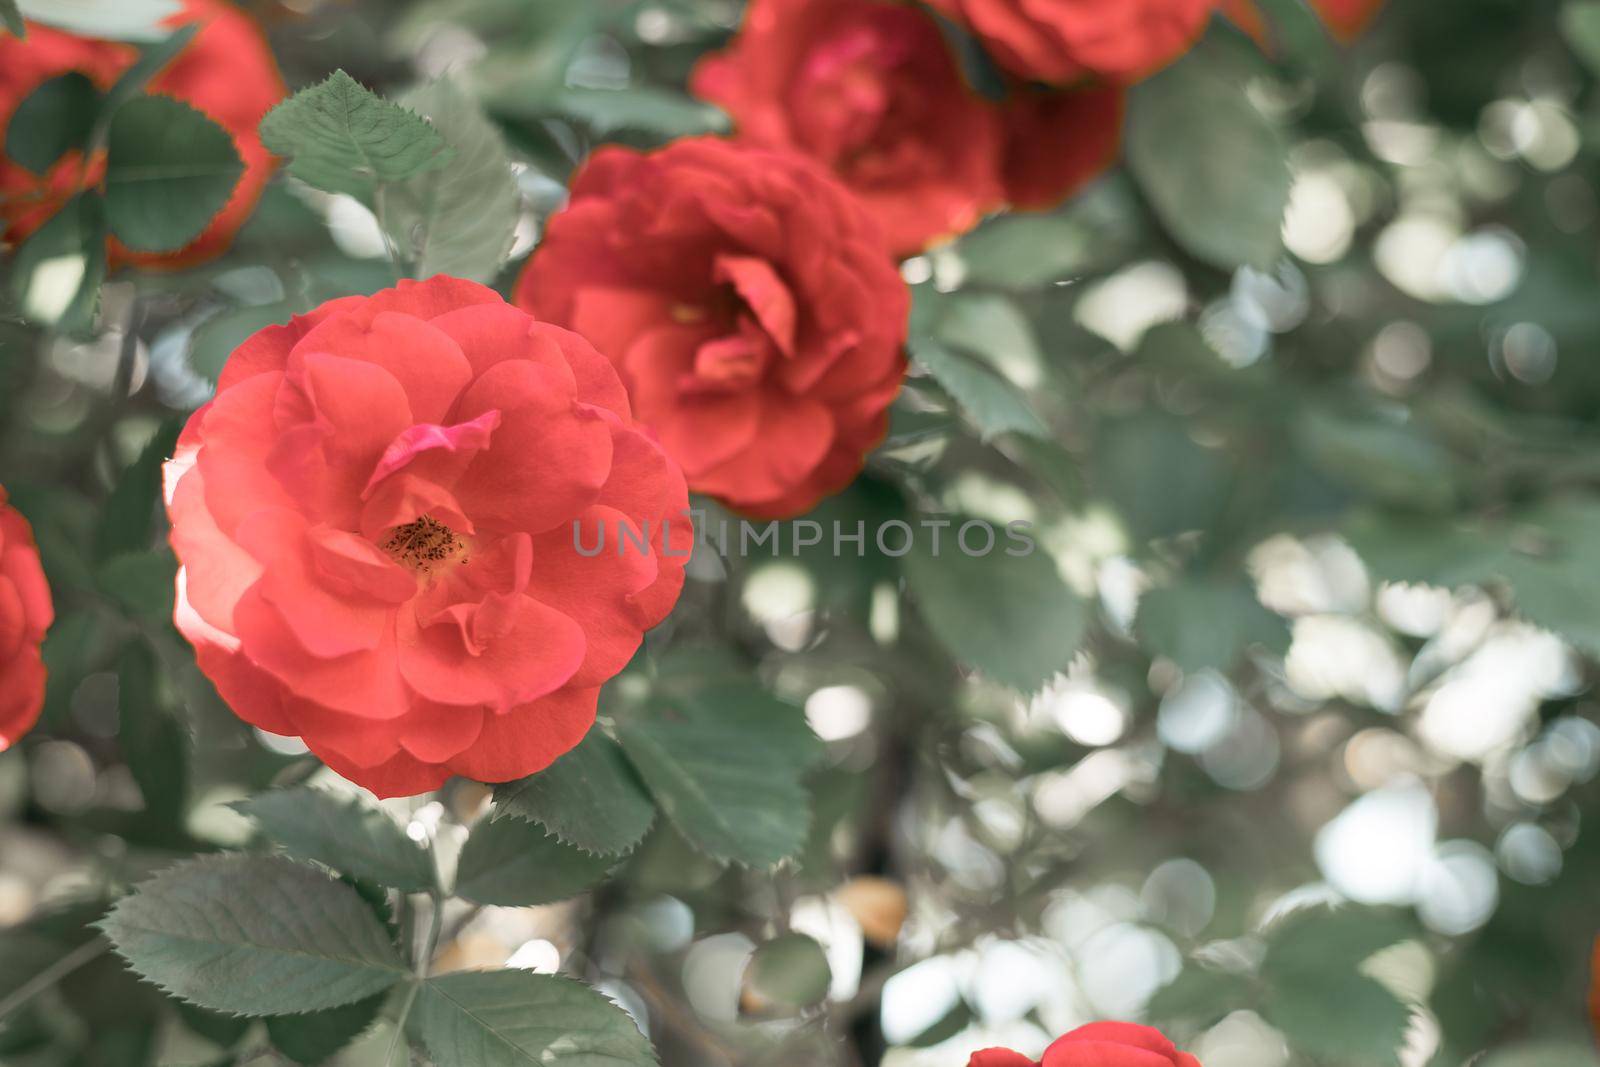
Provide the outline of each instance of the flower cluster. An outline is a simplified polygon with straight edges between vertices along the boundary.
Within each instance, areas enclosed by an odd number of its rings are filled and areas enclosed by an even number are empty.
[[[910,297],[895,260],[970,229],[992,210],[1055,204],[1110,166],[1118,150],[1126,87],[1182,55],[1219,11],[1259,29],[1249,0],[750,0],[742,30],[694,70],[691,89],[732,113],[736,136],[687,138],[647,153],[610,145],[590,155],[515,286],[515,308],[486,288],[444,277],[332,303],[251,337],[229,359],[212,402],[193,415],[167,470],[167,502],[180,563],[177,621],[210,678],[241,717],[266,731],[299,736],[332,767],[383,795],[425,791],[455,773],[493,782],[536,772],[575,744],[594,721],[597,692],[676,602],[688,544],[687,489],[710,495],[750,518],[795,517],[851,483],[883,436],[904,375]],[[111,247],[114,260],[146,267],[186,267],[221,252],[252,209],[273,166],[255,127],[285,89],[261,32],[227,0],[186,0],[174,23],[199,30],[148,86],[199,108],[231,133],[247,171],[224,210],[190,246],[162,256]],[[7,669],[0,747],[37,717],[43,674],[37,648],[51,605],[24,522],[0,510],[0,651]],[[33,25],[26,40],[0,35],[0,135],[21,102],[51,78],[78,72],[103,91],[135,62],[134,48]],[[70,150],[42,174],[0,158],[0,226],[14,245],[103,175],[104,153]],[[582,554],[568,534],[574,523],[630,525],[648,551]],[[979,89],[942,19],[986,46],[999,82]],[[1336,34],[1356,33],[1373,13],[1374,0],[1315,0]],[[1057,1045],[1073,1053],[1090,1039],[1070,1034]],[[1046,1067],[1078,1062],[1049,1052]]]

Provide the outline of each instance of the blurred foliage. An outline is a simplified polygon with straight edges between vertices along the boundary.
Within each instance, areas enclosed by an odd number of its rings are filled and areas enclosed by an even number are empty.
[[[1031,522],[1045,552],[1018,558],[787,549],[781,557],[700,551],[679,609],[605,695],[606,724],[547,773],[493,790],[456,782],[434,797],[372,806],[283,740],[256,735],[223,707],[170,625],[173,567],[158,508],[161,461],[235,345],[263,324],[396,280],[388,253],[507,285],[576,162],[603,140],[647,145],[726,124],[682,89],[693,60],[733,32],[738,6],[723,1],[260,0],[290,85],[317,85],[386,130],[432,118],[441,141],[396,172],[350,180],[359,144],[285,140],[298,181],[276,180],[228,257],[177,275],[105,274],[104,233],[127,233],[125,193],[81,197],[6,259],[0,334],[0,480],[35,527],[60,612],[45,649],[52,682],[41,728],[0,759],[0,1064],[390,1063],[400,1016],[441,1063],[487,1019],[529,1057],[602,1006],[592,992],[532,971],[582,977],[635,1014],[666,1065],[957,1064],[982,1044],[1027,1048],[1092,1017],[1147,1018],[1212,1067],[1560,1067],[1593,1063],[1582,1008],[1600,877],[1600,731],[1593,657],[1600,655],[1600,304],[1597,277],[1600,15],[1587,0],[1395,0],[1358,47],[1338,50],[1281,0],[1279,48],[1265,55],[1227,26],[1135,94],[1123,166],[1053,214],[1006,216],[903,266],[917,296],[911,349],[917,368],[865,476],[810,517],[824,523]],[[202,947],[174,935],[194,914],[136,914],[161,898],[124,893],[154,873],[211,887],[195,901],[248,899],[284,877],[318,907],[257,916],[282,953],[361,933],[359,961],[276,985],[231,957],[194,987]],[[129,973],[91,926],[120,898],[106,925],[145,931],[142,969],[213,1010],[179,1002]],[[71,94],[34,102],[36,122],[74,141]],[[41,272],[76,252],[84,269],[41,307]],[[270,986],[290,1013],[256,1021],[227,1014]],[[437,977],[401,993],[402,951],[435,956]],[[406,193],[380,222],[376,179]],[[191,206],[230,164],[216,153]],[[455,895],[427,912],[439,876]]]

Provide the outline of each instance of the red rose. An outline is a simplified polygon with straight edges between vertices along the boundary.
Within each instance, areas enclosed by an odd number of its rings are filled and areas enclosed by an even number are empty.
[[[748,515],[777,518],[800,513],[850,482],[887,429],[887,409],[901,386],[909,304],[907,289],[884,250],[881,232],[865,207],[821,168],[805,157],[709,138],[692,138],[647,154],[612,146],[595,153],[573,179],[570,204],[550,220],[542,243],[517,283],[516,300],[543,318],[580,331],[620,368],[639,418],[657,432],[665,449],[683,468],[691,489],[713,495]]]
[[[1039,108],[1024,100],[1019,121],[1028,127],[1028,137],[1012,136],[1011,109],[979,96],[967,84],[937,22],[923,10],[890,0],[752,0],[739,33],[727,50],[703,58],[691,77],[691,90],[731,112],[740,138],[771,148],[792,148],[818,159],[856,193],[879,220],[895,254],[914,254],[932,242],[970,230],[985,214],[1012,200],[1008,166],[1013,157],[1026,174],[1025,204],[1059,201],[1109,165],[1116,152],[1120,122],[1120,93],[1100,91],[1060,94],[1065,105]]]
[[[1591,1028],[1597,1041],[1600,1041],[1600,937],[1597,937],[1591,950],[1591,969],[1587,1003]]]
[[[1115,1022],[1099,1022],[1080,1027],[1052,1043],[1037,1063],[1024,1055],[1005,1049],[988,1049],[973,1053],[967,1067],[1200,1067],[1199,1061],[1190,1054],[1180,1051],[1156,1029],[1145,1026]]]
[[[1102,83],[1062,89],[1023,85],[1013,86],[1002,109],[1007,141],[1001,169],[1008,202],[1019,209],[1050,208],[1097,177],[1115,162],[1119,149],[1126,92],[1119,86]]]
[[[539,771],[578,742],[594,721],[598,687],[625,666],[647,629],[665,618],[678,597],[691,540],[682,474],[632,421],[628,400],[611,365],[578,335],[534,319],[473,282],[440,277],[362,297],[346,297],[252,336],[233,353],[220,376],[216,397],[191,417],[166,472],[172,543],[180,560],[176,624],[196,648],[199,665],[240,717],[268,732],[298,736],[333,769],[384,797],[437,788],[451,774],[502,782]],[[611,540],[597,555],[578,552],[576,522],[590,551],[603,527]]]
[[[52,600],[29,523],[7,503],[7,494],[0,486],[0,752],[11,746],[35,724],[42,708],[45,692],[46,671],[41,658],[40,645],[53,620]]]
[[[221,254],[253,210],[272,172],[273,158],[259,141],[258,121],[287,93],[280,73],[260,29],[228,0],[184,0],[184,10],[171,21],[175,28],[198,22],[201,27],[186,47],[147,84],[148,92],[168,95],[198,109],[230,133],[246,169],[226,206],[194,241],[173,253],[137,253],[110,241],[111,261],[158,269],[183,269]],[[79,72],[104,91],[137,59],[137,51],[129,45],[79,37],[30,22],[26,39],[0,34],[0,145],[16,107],[44,82],[67,73]],[[104,168],[103,154],[88,160],[73,149],[42,175],[0,157],[0,236],[9,244],[20,243],[77,193],[100,183]]]
[[[930,4],[980,37],[996,62],[1012,73],[1027,80],[1066,86],[1094,75],[1121,82],[1132,82],[1152,73],[1179,57],[1201,36],[1211,15],[1225,0],[927,0]]]
[[[1311,5],[1318,13],[1337,39],[1346,42],[1352,41],[1364,32],[1383,4],[1383,0],[1311,0]]]

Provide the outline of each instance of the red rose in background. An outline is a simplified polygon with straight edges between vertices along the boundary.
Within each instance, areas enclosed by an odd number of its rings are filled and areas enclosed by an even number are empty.
[[[570,204],[550,220],[543,241],[517,283],[516,300],[543,318],[573,328],[588,338],[621,369],[640,421],[654,428],[667,452],[683,467],[691,489],[711,495],[752,516],[777,518],[797,514],[850,483],[887,429],[887,411],[904,377],[909,296],[867,208],[807,157],[709,138],[692,138],[648,154],[613,146],[596,152],[573,178]]]
[[[41,641],[53,620],[52,600],[29,523],[7,503],[7,493],[0,487],[0,752],[10,747],[36,723],[44,702],[46,673],[40,654]]]
[[[979,37],[997,64],[1022,79],[1064,86],[1095,76],[1126,83],[1145,77],[1179,57],[1201,36],[1211,15],[1222,6],[1225,0],[927,0],[932,5]]]
[[[1588,1008],[1591,1026],[1597,1041],[1600,1041],[1600,938],[1597,938],[1593,945],[1591,957],[1591,971],[1590,986],[1588,996]]]
[[[755,0],[747,8],[743,26],[727,50],[702,58],[691,79],[692,92],[729,110],[741,138],[767,147],[795,149],[823,162],[864,201],[883,226],[895,254],[913,254],[934,241],[970,230],[986,213],[1013,200],[1009,163],[1014,155],[1025,174],[1026,204],[1043,204],[1061,199],[1108,166],[1116,153],[1121,114],[1119,93],[1101,90],[1061,94],[1062,105],[1024,108],[1019,120],[1028,135],[1014,136],[1008,107],[981,97],[967,84],[936,21],[922,9],[889,0]]]
[[[177,269],[192,266],[222,253],[253,210],[272,171],[273,158],[262,145],[256,130],[260,119],[287,93],[280,72],[259,28],[227,0],[184,0],[184,10],[171,21],[175,27],[198,23],[200,28],[191,41],[147,86],[147,91],[171,96],[202,112],[229,132],[246,168],[228,203],[197,239],[175,253],[135,253],[111,241],[112,263],[130,263],[144,268]],[[30,22],[26,39],[0,34],[0,145],[16,107],[44,82],[67,73],[79,72],[104,91],[137,59],[136,49],[124,44],[79,37]],[[42,176],[0,157],[0,234],[8,245],[19,243],[51,217],[70,197],[102,180],[104,158],[86,159],[73,149]]]
[[[1119,86],[1104,83],[1059,90],[1029,85],[1013,85],[1001,112],[1007,137],[1002,172],[1009,204],[1024,209],[1048,209],[1081,188],[1114,164],[1119,150],[1126,92]]]
[[[1382,6],[1384,0],[1311,0],[1311,5],[1319,14],[1335,36],[1342,41],[1349,42],[1364,32]]]
[[[1080,1027],[1052,1043],[1038,1062],[1013,1051],[1002,1049],[988,1049],[973,1054],[967,1067],[1200,1067],[1199,1061],[1189,1054],[1176,1049],[1171,1041],[1154,1028],[1127,1023],[1101,1022]]]
[[[646,630],[665,618],[678,597],[691,539],[683,475],[632,421],[628,399],[611,365],[583,338],[508,306],[492,289],[441,276],[363,297],[337,299],[292,322],[258,331],[231,355],[213,400],[191,417],[166,472],[172,542],[180,561],[176,624],[195,647],[199,665],[240,717],[268,732],[298,736],[333,769],[382,796],[422,793],[455,774],[485,781],[506,781],[539,771],[578,742],[594,721],[598,687],[626,665]],[[586,556],[576,549],[574,522],[590,550],[602,527],[616,546],[623,526],[649,542]]]

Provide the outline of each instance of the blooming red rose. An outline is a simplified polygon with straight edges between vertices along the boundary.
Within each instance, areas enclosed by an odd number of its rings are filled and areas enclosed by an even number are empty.
[[[982,98],[967,84],[939,26],[925,10],[891,0],[755,0],[747,7],[743,27],[727,50],[703,58],[692,75],[691,90],[730,111],[741,138],[767,147],[796,149],[821,161],[862,199],[884,227],[890,246],[898,254],[913,254],[937,239],[967,232],[988,212],[1014,199],[1009,181],[1011,161],[1024,172],[1025,202],[1036,205],[1060,200],[1110,164],[1117,148],[1121,114],[1120,92],[1100,90],[1052,94],[1064,98],[1045,107],[1027,93],[1016,108]],[[1012,110],[1025,134],[1013,136]]]
[[[583,338],[508,306],[492,289],[438,276],[364,297],[346,297],[252,336],[229,357],[213,400],[191,418],[165,471],[172,542],[180,561],[176,623],[196,649],[199,665],[239,716],[267,732],[298,736],[333,769],[384,797],[437,788],[450,774],[497,782],[536,773],[578,742],[594,721],[598,687],[627,664],[646,630],[665,617],[677,599],[691,540],[683,476],[633,418],[614,368]],[[591,552],[602,527],[617,541],[627,529],[626,550]]]
[[[748,515],[774,518],[797,514],[850,483],[887,428],[887,412],[903,377],[909,297],[867,209],[818,165],[803,156],[709,138],[691,138],[647,154],[612,146],[595,153],[572,180],[570,205],[550,219],[545,237],[517,284],[516,302],[587,337],[619,367],[640,420],[653,428],[694,489],[716,497]]]
[[[927,0],[933,6],[978,36],[998,64],[1022,79],[1058,85],[1071,84],[1094,75],[1126,83],[1147,76],[1179,57],[1201,36],[1210,17],[1226,0]]]
[[[1098,1022],[1081,1027],[1052,1042],[1038,1063],[1019,1053],[1004,1049],[988,1049],[973,1053],[967,1067],[1200,1067],[1199,1061],[1190,1054],[1180,1051],[1156,1029],[1145,1026],[1115,1022]]]
[[[44,701],[46,673],[40,654],[41,641],[53,620],[52,599],[28,522],[8,504],[6,492],[0,486],[0,752],[11,746],[36,723]]]
[[[172,18],[174,28],[197,23],[200,27],[188,45],[148,83],[147,91],[171,96],[206,114],[229,133],[246,168],[228,203],[193,242],[172,253],[136,253],[110,241],[111,260],[147,268],[183,269],[221,254],[253,210],[272,172],[273,160],[256,133],[259,120],[287,93],[280,73],[260,29],[228,0],[183,0],[183,10]],[[0,34],[0,145],[16,107],[44,82],[75,71],[105,91],[138,58],[136,49],[123,44],[77,36],[30,22],[26,39]],[[8,159],[0,158],[0,235],[7,244],[19,243],[57,212],[72,196],[101,182],[104,169],[103,153],[86,160],[81,152],[72,149],[42,175]]]

